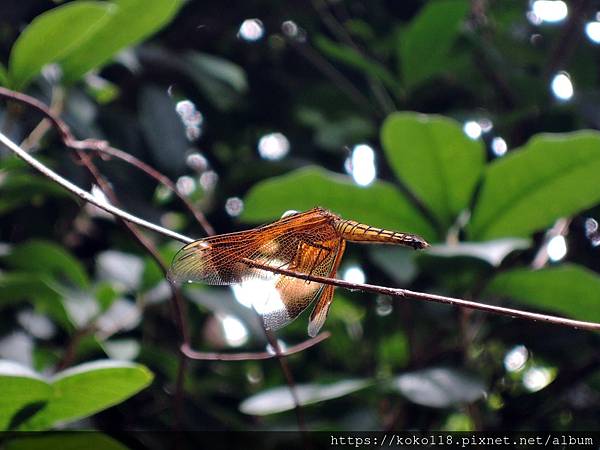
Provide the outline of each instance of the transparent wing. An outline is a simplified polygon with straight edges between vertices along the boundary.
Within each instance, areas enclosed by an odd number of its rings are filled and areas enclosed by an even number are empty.
[[[316,299],[325,293],[329,294],[329,286],[288,276],[278,275],[274,279],[274,289],[265,292],[263,304],[259,303],[255,308],[262,316],[267,329],[276,330],[290,323],[299,315]],[[299,272],[328,277],[335,270],[334,265],[340,250],[339,240],[318,243],[318,248],[308,244],[303,244],[297,260],[285,268]]]
[[[315,213],[302,213],[266,226],[251,230],[214,236],[196,241],[182,248],[176,255],[169,271],[169,279],[178,282],[193,281],[216,285],[224,285],[235,284],[254,279],[270,279],[270,272],[256,268],[249,261],[274,267],[289,267],[291,263],[298,267],[304,267],[302,256],[298,254],[305,249],[307,244],[330,241],[336,238],[336,232],[331,224]]]

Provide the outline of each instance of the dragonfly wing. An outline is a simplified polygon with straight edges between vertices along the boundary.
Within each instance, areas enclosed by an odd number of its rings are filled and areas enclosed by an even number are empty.
[[[269,299],[269,307],[262,311],[258,307],[257,310],[263,317],[267,329],[276,330],[290,323],[299,315],[316,299],[321,297],[328,287],[323,284],[282,275],[275,284],[275,288]],[[329,241],[309,244],[302,243],[296,258],[287,268],[298,272],[323,276],[329,276],[340,253],[340,240],[331,240]]]
[[[279,222],[256,229],[210,237],[196,241],[183,247],[175,256],[168,275],[171,280],[178,282],[199,282],[215,285],[228,285],[256,279],[272,279],[272,272],[252,266],[251,262],[274,267],[290,268],[293,261],[304,261],[313,254],[303,257],[298,255],[304,248],[305,243],[317,240],[321,242],[329,240],[336,236],[335,230],[330,224],[319,218],[319,222],[306,224],[302,216],[303,220]],[[311,262],[307,261],[305,265],[311,266]]]
[[[310,337],[316,336],[324,324],[326,319],[333,299],[334,289],[334,285],[325,286],[322,294],[311,313],[308,328],[308,333]],[[345,250],[346,244],[346,240],[341,240],[340,245],[336,253],[330,272],[327,276],[333,278],[336,276],[337,270],[341,262],[341,259]]]
[[[239,283],[247,279],[264,278],[265,273],[248,265],[244,260],[251,257],[260,247],[263,240],[253,229],[248,231],[216,236],[199,240],[185,246],[176,254],[168,274],[169,279],[178,282],[200,282],[215,285],[227,285]]]
[[[308,333],[310,337],[315,337],[318,333],[324,324],[328,314],[329,308],[333,300],[334,286],[329,285],[323,288],[323,291],[311,314],[308,326]]]

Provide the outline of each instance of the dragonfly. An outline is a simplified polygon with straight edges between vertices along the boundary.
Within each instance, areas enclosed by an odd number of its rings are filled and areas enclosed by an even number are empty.
[[[280,220],[249,230],[212,236],[195,241],[182,248],[175,256],[168,275],[173,282],[198,282],[214,285],[248,284],[257,281],[265,282],[261,304],[253,303],[257,312],[261,315],[265,328],[269,330],[277,330],[292,322],[312,303],[316,302],[309,319],[308,334],[312,337],[316,336],[326,320],[333,298],[334,286],[271,272],[255,265],[291,270],[304,274],[335,278],[346,246],[346,242],[394,244],[423,250],[430,245],[418,235],[393,231],[374,227],[352,220],[347,220],[324,208],[316,207],[304,212],[292,211],[284,214]]]

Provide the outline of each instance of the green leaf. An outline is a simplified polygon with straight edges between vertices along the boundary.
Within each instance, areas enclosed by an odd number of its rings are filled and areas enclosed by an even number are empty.
[[[71,322],[65,309],[62,301],[62,296],[52,283],[46,274],[34,273],[11,272],[9,273],[0,274],[0,306],[26,300],[31,302],[35,305],[38,312],[48,314],[66,330],[71,330]]]
[[[525,237],[536,231],[548,226],[561,217],[575,214],[598,203],[600,199],[598,176],[600,172],[600,133],[593,131],[579,131],[579,132],[560,134],[542,134],[534,137],[523,147],[489,165],[484,177],[483,185],[467,231],[472,239],[483,240],[509,236]]]
[[[300,210],[307,210],[317,206],[328,208],[346,218],[363,222],[373,226],[383,227],[405,232],[416,233],[429,240],[433,240],[436,232],[421,214],[402,193],[390,184],[385,182],[376,182],[368,187],[360,187],[353,183],[349,177],[330,172],[314,166],[309,166],[279,177],[272,178],[254,185],[244,199],[245,206],[241,219],[247,222],[261,222],[280,218],[283,212],[291,209]]]
[[[345,45],[339,44],[330,40],[323,36],[317,36],[314,40],[315,46],[330,58],[338,61],[355,68],[365,73],[366,75],[374,77],[382,81],[394,94],[398,95],[402,89],[398,80],[383,66],[377,62],[369,59],[365,56],[354,49]]]
[[[3,64],[0,63],[0,86],[3,86],[8,87],[9,83],[9,76],[8,72],[6,68]]]
[[[395,173],[430,210],[442,225],[449,227],[458,213],[467,208],[476,185],[484,168],[485,153],[481,142],[469,139],[463,132],[458,123],[451,119],[439,116],[433,116],[409,112],[392,113],[385,121],[381,130],[381,141],[387,158]]]
[[[502,273],[496,276],[487,286],[484,294],[509,297],[522,304],[533,306],[538,308],[563,314],[580,320],[600,322],[600,276],[593,272],[583,267],[575,265],[563,265],[559,267],[546,268],[538,270],[518,269]]]
[[[69,54],[95,35],[96,30],[105,22],[114,10],[114,6],[106,2],[79,1],[66,4],[52,9],[36,17],[25,29],[16,40],[10,55],[9,71],[13,89],[22,90],[30,80],[38,74],[44,65],[55,62]]]
[[[16,208],[23,206],[39,205],[46,196],[59,197],[57,198],[69,197],[68,191],[55,183],[43,177],[30,174],[19,170],[11,171],[7,168],[6,171],[2,171],[0,178],[0,215],[9,212]]]
[[[14,268],[26,270],[34,272],[63,276],[67,278],[76,285],[80,287],[85,288],[89,286],[89,280],[86,272],[80,262],[60,246],[53,243],[45,241],[31,240],[14,248],[9,255],[5,256],[3,259],[7,264]]]
[[[472,403],[485,395],[485,388],[483,382],[459,370],[448,368],[430,368],[417,371],[405,373],[393,379],[390,386],[412,402],[421,405],[436,408],[446,408],[463,403]]]
[[[392,368],[399,368],[404,366],[409,363],[410,355],[409,344],[408,339],[404,333],[400,331],[385,335],[380,342],[377,349],[380,363],[385,364]]]
[[[432,77],[445,69],[445,64],[448,60],[450,51],[460,31],[460,25],[469,9],[469,2],[462,0],[441,0],[428,2],[413,20],[407,30],[400,35],[399,55],[404,81],[407,87],[412,88]]]
[[[222,111],[226,111],[236,106],[242,94],[246,92],[248,86],[245,71],[238,65],[226,59],[205,53],[195,52],[191,52],[184,56],[184,60],[187,64],[185,69],[188,74],[196,83],[203,93],[216,107]]]
[[[68,432],[54,432],[50,434],[41,433],[23,437],[19,436],[2,442],[5,450],[43,450],[60,448],[62,450],[80,450],[84,448],[108,450],[128,450],[129,448],[109,436],[96,431],[76,433],[78,432],[66,431]]]
[[[189,142],[186,137],[184,125],[175,110],[175,105],[172,98],[168,94],[165,89],[153,85],[143,86],[139,100],[140,120],[143,133],[152,153],[153,158],[160,168],[164,169],[171,173],[176,174],[185,169],[185,155],[189,148]]]
[[[0,395],[0,431],[4,431],[8,429],[15,414],[27,406],[47,401],[51,395],[52,389],[43,378],[29,369],[14,362],[5,360],[0,360],[0,386],[2,386],[2,395]]]
[[[104,22],[101,27],[96,29],[92,39],[88,40],[67,56],[61,63],[66,81],[76,81],[91,69],[98,68],[110,61],[116,53],[126,47],[135,45],[156,32],[171,21],[182,5],[182,0],[115,0],[111,2],[118,7],[108,21]]]
[[[89,416],[125,400],[149,385],[153,378],[152,373],[144,366],[137,364],[109,360],[105,360],[80,365],[59,373],[51,379],[53,392],[46,406],[22,426],[24,430],[45,430],[56,424],[71,421]]]
[[[295,403],[288,386],[282,386],[267,390],[249,397],[240,404],[239,410],[245,414],[258,415],[267,415],[295,409]],[[368,380],[358,380],[353,379],[341,381],[326,385],[310,384],[299,384],[295,387],[299,402],[302,406],[341,397],[365,388],[372,383]]]

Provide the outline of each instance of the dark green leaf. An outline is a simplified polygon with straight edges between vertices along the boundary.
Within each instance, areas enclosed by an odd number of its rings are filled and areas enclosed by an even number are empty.
[[[7,430],[15,414],[28,405],[47,401],[51,395],[52,389],[50,385],[40,376],[29,369],[14,362],[5,360],[0,360],[0,386],[2,386],[2,395],[0,395],[0,431]]]
[[[19,90],[24,88],[32,78],[38,74],[44,65],[57,61],[75,50],[93,37],[97,29],[104,24],[116,8],[107,2],[78,1],[66,4],[52,9],[36,17],[19,36],[11,50],[9,67],[9,71],[12,87]]]
[[[195,81],[206,97],[219,109],[223,111],[229,110],[236,105],[241,97],[247,91],[247,81],[245,72],[240,66],[226,59],[205,53],[195,52],[190,52],[185,57],[188,66],[186,71]]]
[[[27,173],[15,171],[4,174],[0,180],[0,214],[4,214],[24,205],[41,204],[45,196],[60,197],[69,197],[68,192],[57,184],[45,178]]]
[[[110,61],[117,52],[126,47],[135,45],[156,32],[171,21],[184,2],[180,0],[112,0],[117,7],[109,20],[103,23],[101,27],[97,28],[93,34],[93,38],[86,41],[62,60],[61,64],[67,81],[76,81],[91,69],[98,68]]]
[[[558,267],[541,269],[536,271],[527,269],[517,269],[499,274],[489,283],[484,294],[510,297],[522,304],[533,306],[545,310],[561,313],[580,320],[600,322],[600,276],[584,267],[573,265],[565,265]]]
[[[352,48],[345,45],[336,43],[322,36],[317,36],[314,41],[317,48],[319,48],[326,56],[362,71],[365,75],[375,77],[381,81],[396,95],[400,94],[402,89],[398,80],[382,65],[375,61],[370,59]]]
[[[3,258],[6,262],[10,266],[18,269],[54,275],[58,275],[68,278],[71,282],[80,287],[85,288],[89,286],[89,280],[86,271],[78,260],[70,254],[62,247],[51,242],[32,240],[14,248],[9,255]]]
[[[267,415],[295,409],[295,403],[288,386],[282,386],[267,390],[252,396],[242,402],[239,407],[240,411],[246,414],[257,415]],[[365,388],[372,383],[368,380],[345,380],[326,385],[312,384],[299,384],[295,386],[300,405],[306,405],[333,399],[344,396]]]
[[[426,239],[432,240],[435,236],[435,231],[416,208],[393,186],[384,182],[376,182],[368,187],[360,187],[353,183],[349,177],[326,171],[316,167],[307,167],[282,176],[260,182],[251,189],[244,199],[245,207],[242,219],[248,222],[261,222],[280,218],[283,212],[291,209],[306,210],[318,206],[328,208],[346,218],[360,221],[370,225],[388,228],[406,232],[418,233]]]
[[[400,35],[399,55],[404,81],[407,87],[412,88],[435,75],[443,71],[451,49],[460,31],[460,25],[469,10],[469,2],[462,0],[438,0],[440,1],[427,2],[417,17],[413,19],[408,29]]]
[[[405,334],[401,332],[397,332],[395,333],[385,335],[381,340],[378,349],[379,362],[387,365],[391,368],[401,368],[409,362],[410,356],[409,343]]]
[[[140,391],[151,383],[153,376],[151,372],[143,366],[131,363],[106,360],[83,364],[59,373],[50,381],[54,392],[45,407],[24,424],[23,429],[30,430],[42,430],[47,429],[58,423],[62,423],[89,416],[125,400]]]
[[[431,116],[408,112],[390,114],[384,123],[381,132],[381,139],[386,156],[396,174],[430,210],[443,226],[447,227],[451,224],[458,213],[467,208],[477,182],[483,169],[485,155],[481,142],[469,139],[463,132],[459,124],[452,120],[441,116]]]
[[[600,173],[600,133],[593,131],[582,131],[574,133],[537,135],[523,147],[496,161],[487,168],[483,184],[468,230],[473,239],[482,240],[508,236],[528,236],[532,233],[552,224],[558,218],[571,215],[597,204],[600,200],[600,190],[598,186],[598,173]]]
[[[4,65],[0,63],[0,86],[3,86],[8,87],[9,83],[9,75],[7,70]]]
[[[463,403],[471,403],[485,396],[485,388],[483,382],[459,370],[447,368],[431,368],[418,371],[405,373],[395,378],[391,384],[392,388],[399,391],[406,398],[416,404],[436,408],[446,408]]]
[[[185,154],[189,147],[189,142],[186,137],[184,125],[175,110],[175,105],[172,99],[165,90],[156,86],[145,86],[139,98],[140,120],[146,141],[152,151],[152,155],[159,167],[176,174],[185,169]]]
[[[71,330],[71,322],[61,300],[62,300],[62,295],[46,274],[36,273],[11,272],[0,275],[0,306],[4,304],[12,304],[21,301],[29,301],[35,305],[38,312],[44,312],[48,314],[56,321],[62,325],[66,330]]]

